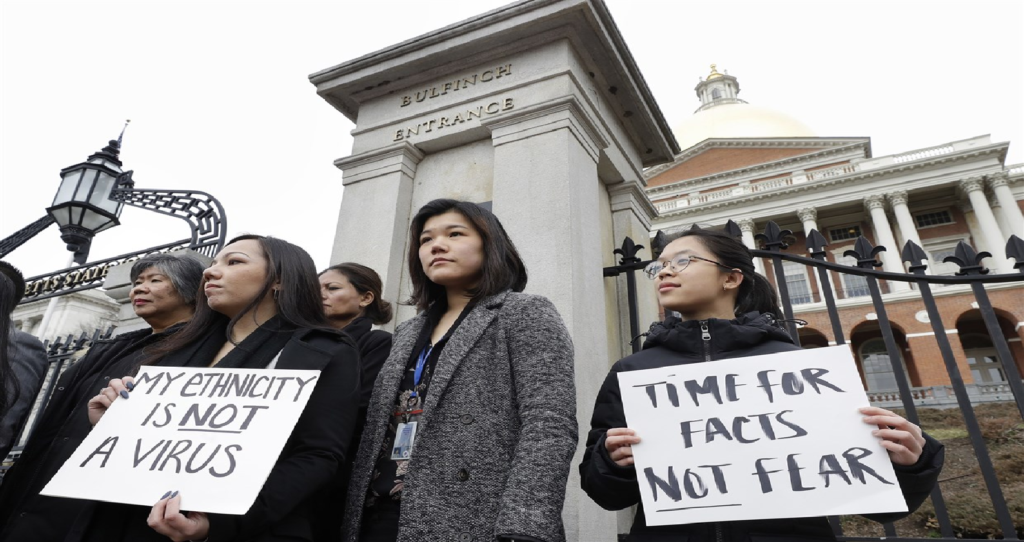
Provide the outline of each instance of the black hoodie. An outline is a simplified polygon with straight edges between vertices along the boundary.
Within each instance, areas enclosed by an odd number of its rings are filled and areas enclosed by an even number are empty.
[[[836,540],[825,517],[795,518],[647,527],[634,466],[620,467],[611,460],[604,443],[607,430],[626,426],[617,373],[622,372],[799,350],[785,330],[778,326],[773,315],[752,312],[732,320],[712,319],[700,321],[684,321],[671,317],[652,326],[642,351],[622,359],[613,365],[598,394],[580,472],[582,487],[597,504],[608,510],[621,510],[637,504],[637,511],[629,538],[630,542],[726,542],[799,540]],[[942,445],[925,434],[927,443],[917,464],[907,467],[893,465],[910,512],[914,510],[927,498],[935,484],[943,461]],[[892,521],[908,514],[888,514],[867,516],[878,521]]]

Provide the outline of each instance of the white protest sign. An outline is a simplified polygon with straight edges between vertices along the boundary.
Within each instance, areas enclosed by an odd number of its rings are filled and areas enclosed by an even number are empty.
[[[152,506],[168,491],[180,491],[183,510],[242,515],[251,507],[299,418],[319,377],[320,371],[155,367],[140,369],[129,399],[117,399],[66,463],[42,491],[44,495]]]
[[[724,521],[906,511],[906,506],[887,453],[858,409],[869,405],[848,346],[840,346],[620,373],[618,377],[628,427],[635,430],[642,442],[632,448],[648,526]]]

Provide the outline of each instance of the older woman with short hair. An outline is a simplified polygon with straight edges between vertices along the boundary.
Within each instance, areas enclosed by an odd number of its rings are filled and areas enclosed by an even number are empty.
[[[71,519],[91,502],[42,496],[38,493],[75,450],[92,428],[87,415],[87,401],[112,378],[135,372],[142,349],[159,343],[176,332],[194,313],[204,267],[198,260],[188,255],[153,254],[138,260],[130,271],[132,286],[130,297],[135,313],[149,324],[149,328],[128,332],[106,340],[97,341],[83,358],[65,371],[54,388],[53,395],[21,457],[5,476],[0,491],[0,540],[62,540],[71,528]]]

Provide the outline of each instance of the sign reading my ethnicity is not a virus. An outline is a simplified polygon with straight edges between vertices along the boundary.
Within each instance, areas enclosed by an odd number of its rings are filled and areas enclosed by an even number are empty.
[[[858,409],[869,405],[848,346],[837,346],[752,357],[619,373],[618,378],[628,426],[642,439],[632,450],[648,526],[724,521],[907,511],[889,456]]]
[[[179,491],[182,496],[182,509],[225,514],[244,514],[251,506],[263,486],[317,383],[320,370],[284,370],[142,367],[128,399],[116,399],[92,431],[42,491],[44,495],[152,506],[168,491]]]

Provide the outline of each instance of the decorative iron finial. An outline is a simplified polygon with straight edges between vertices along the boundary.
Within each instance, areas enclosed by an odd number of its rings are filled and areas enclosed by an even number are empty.
[[[627,265],[633,263],[637,263],[641,261],[636,255],[644,247],[635,243],[631,238],[627,236],[622,243],[622,247],[614,250],[613,253],[621,256],[620,265]]]
[[[790,245],[784,240],[788,236],[793,236],[792,230],[783,230],[773,221],[769,221],[766,226],[764,233],[756,234],[754,239],[763,240],[766,248],[771,251],[780,251],[786,249]]]
[[[655,257],[659,256],[664,250],[668,243],[668,236],[663,230],[659,230],[653,239],[652,244],[652,252]]]
[[[734,221],[730,219],[726,224],[724,230],[729,235],[734,238],[742,238],[742,231],[738,225]]]
[[[875,246],[865,237],[861,234],[855,242],[854,249],[845,251],[843,255],[857,259],[857,267],[869,269],[883,265],[875,259],[876,255],[887,250],[884,246]]]
[[[915,273],[920,270],[923,273],[928,266],[928,255],[922,248],[911,240],[908,240],[905,244],[902,253],[902,260],[910,264],[909,269],[910,273]]]
[[[825,248],[828,244],[824,236],[816,229],[812,229],[806,239],[806,247],[812,256],[823,255],[825,254]]]
[[[1016,235],[1011,235],[1006,246],[1006,254],[1007,258],[1013,258],[1016,262],[1014,267],[1023,273],[1024,273],[1024,241]]]
[[[989,273],[989,269],[985,268],[981,263],[984,258],[991,257],[990,253],[984,251],[976,253],[975,249],[963,241],[960,241],[954,251],[954,255],[944,258],[943,263],[956,263],[961,269],[955,274],[959,276],[980,274],[983,275]]]
[[[118,148],[120,148],[122,144],[123,137],[125,130],[130,122],[131,122],[130,119],[126,119],[125,124],[117,140],[117,144]]]

